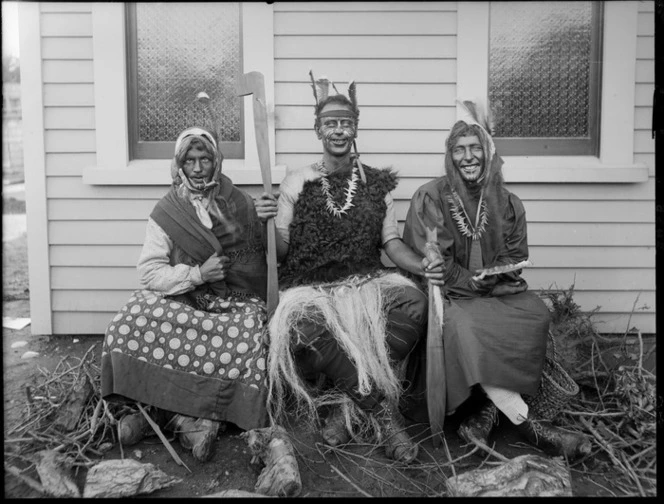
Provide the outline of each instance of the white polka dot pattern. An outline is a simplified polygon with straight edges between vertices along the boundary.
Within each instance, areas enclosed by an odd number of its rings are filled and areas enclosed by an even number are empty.
[[[266,386],[266,350],[262,343],[267,319],[264,302],[256,298],[239,301],[233,298],[224,299],[218,298],[211,306],[211,312],[203,312],[182,303],[166,299],[151,291],[141,290],[134,293],[128,302],[113,319],[107,330],[104,352],[122,352],[144,361],[171,369],[230,380],[240,380],[251,387],[262,388]]]

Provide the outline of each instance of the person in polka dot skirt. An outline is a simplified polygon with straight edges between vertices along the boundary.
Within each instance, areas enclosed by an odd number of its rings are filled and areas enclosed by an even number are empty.
[[[201,128],[188,128],[178,136],[171,168],[173,182],[169,191],[157,204],[148,219],[145,240],[137,266],[140,286],[112,319],[106,330],[101,362],[101,386],[103,399],[113,401],[143,404],[160,427],[175,432],[182,446],[191,450],[196,460],[205,461],[212,457],[214,441],[220,429],[229,421],[245,430],[266,427],[269,423],[266,407],[266,293],[267,271],[265,251],[266,240],[260,214],[249,195],[235,186],[221,171],[223,156],[217,147],[216,136]],[[152,431],[142,412],[138,411],[119,419],[119,442],[128,445],[135,444]]]

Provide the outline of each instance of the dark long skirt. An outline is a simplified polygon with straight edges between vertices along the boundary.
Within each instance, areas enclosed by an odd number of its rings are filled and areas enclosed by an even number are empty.
[[[263,341],[267,316],[264,302],[259,299],[215,298],[203,311],[148,290],[139,290],[134,292],[128,302],[113,319],[107,328],[102,354],[101,377],[102,397],[108,400],[133,400],[192,417],[231,422],[245,430],[268,426],[266,404],[266,350]]]
[[[550,313],[546,305],[533,293],[527,291],[507,296],[452,300],[445,299],[443,333],[445,360],[446,391],[439,391],[447,394],[446,407],[448,412],[452,412],[470,397],[473,385],[482,384],[500,387],[523,394],[535,395],[538,388],[545,357],[550,318]],[[409,361],[409,375],[417,377],[405,398],[404,413],[412,420],[421,422],[426,421],[426,388],[437,384],[426,384],[426,342],[420,341]]]

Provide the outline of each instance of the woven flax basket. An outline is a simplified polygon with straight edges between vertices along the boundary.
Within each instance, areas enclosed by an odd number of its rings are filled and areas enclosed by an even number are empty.
[[[551,420],[563,410],[572,398],[578,393],[579,389],[578,385],[569,375],[556,359],[555,341],[550,331],[549,334],[549,340],[551,344],[547,349],[547,354],[545,360],[541,379],[537,394],[534,396],[523,395],[524,400],[535,417],[545,420]]]

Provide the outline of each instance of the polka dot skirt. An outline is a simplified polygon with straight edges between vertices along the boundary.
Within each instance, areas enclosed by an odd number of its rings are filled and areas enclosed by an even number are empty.
[[[212,311],[202,311],[147,290],[139,290],[134,292],[126,304],[112,320],[107,329],[102,353],[121,352],[143,361],[169,368],[201,375],[241,381],[252,387],[261,388],[266,387],[266,350],[263,341],[267,317],[265,303],[257,298],[218,298],[211,305]]]

